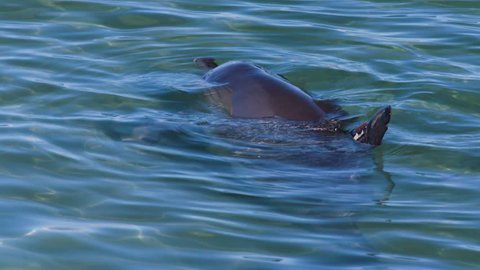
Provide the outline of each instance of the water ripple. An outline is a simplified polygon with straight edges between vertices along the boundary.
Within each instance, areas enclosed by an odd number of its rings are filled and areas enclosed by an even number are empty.
[[[1,183],[0,269],[21,269],[335,269],[473,269],[479,265],[480,244],[473,236],[478,230],[480,122],[478,84],[480,80],[478,3],[474,1],[314,1],[212,1],[203,3],[187,0],[109,2],[101,0],[29,0],[4,3],[1,8],[0,105]],[[336,98],[343,108],[363,121],[380,107],[391,103],[394,116],[383,146],[373,150],[357,145],[346,136],[320,136],[304,130],[304,124],[274,119],[234,119],[207,101],[202,92],[210,86],[201,80],[202,71],[195,68],[191,59],[201,56],[214,56],[220,64],[230,60],[249,60],[285,77],[317,98]]]

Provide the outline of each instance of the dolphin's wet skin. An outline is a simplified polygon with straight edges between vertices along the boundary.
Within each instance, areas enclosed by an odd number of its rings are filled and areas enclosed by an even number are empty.
[[[336,132],[342,129],[342,122],[335,119],[346,114],[342,109],[329,101],[315,100],[303,91],[280,76],[276,76],[253,64],[245,62],[235,61],[228,62],[219,66],[213,58],[195,58],[194,62],[208,71],[204,76],[204,80],[214,85],[209,92],[212,101],[224,107],[232,117],[243,118],[255,118],[278,117],[289,120],[302,121],[315,121],[320,123],[317,128],[324,132]],[[391,107],[387,106],[380,110],[367,122],[361,124],[350,132],[353,140],[370,145],[380,145],[387,130],[391,115]],[[332,123],[339,124],[331,128]]]

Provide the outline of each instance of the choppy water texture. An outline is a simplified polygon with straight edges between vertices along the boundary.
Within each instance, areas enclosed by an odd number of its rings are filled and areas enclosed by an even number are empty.
[[[0,9],[0,110],[0,269],[436,269],[476,269],[480,267],[480,92],[480,1],[417,0],[231,1],[158,0],[132,1],[80,0],[74,1],[24,0],[2,2]],[[364,119],[381,106],[391,103],[394,115],[383,145],[373,150],[354,143],[345,136],[321,136],[279,119],[230,119],[224,112],[207,102],[202,92],[207,86],[201,80],[202,72],[193,66],[193,57],[214,56],[221,63],[231,60],[248,60],[284,76],[317,98],[335,98],[349,112]]]

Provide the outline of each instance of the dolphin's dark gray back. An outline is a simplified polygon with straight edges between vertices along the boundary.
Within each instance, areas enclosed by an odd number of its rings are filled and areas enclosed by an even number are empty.
[[[210,93],[212,99],[224,106],[233,117],[253,118],[270,117],[276,116],[291,120],[300,120],[304,121],[321,120],[325,119],[325,113],[315,102],[312,98],[300,89],[281,78],[271,74],[260,68],[250,63],[244,62],[232,61],[216,67],[205,74],[204,78],[206,81],[215,85]]]

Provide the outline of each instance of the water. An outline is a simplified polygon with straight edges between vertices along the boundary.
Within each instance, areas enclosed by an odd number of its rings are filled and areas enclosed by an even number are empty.
[[[263,1],[194,1],[190,0],[134,1],[88,1],[24,0],[3,2],[0,8],[0,81],[0,157],[0,269],[477,269],[480,265],[480,150],[480,96],[478,89],[480,78],[480,3],[476,1],[421,0]],[[250,120],[230,119],[225,113],[209,104],[201,93],[206,87],[191,60],[199,56],[214,56],[221,63],[231,60],[249,60],[285,77],[317,98],[336,98],[345,110],[364,119],[381,106],[392,104],[393,121],[381,147],[371,150],[340,136],[316,136],[276,119]]]

